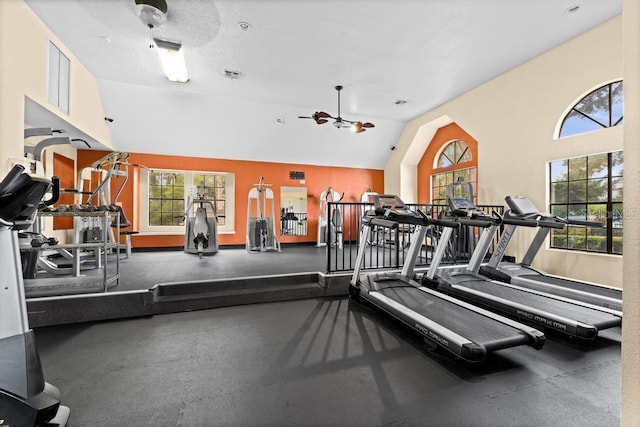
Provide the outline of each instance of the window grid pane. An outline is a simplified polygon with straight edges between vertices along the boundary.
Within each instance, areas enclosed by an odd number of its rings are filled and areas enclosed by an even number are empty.
[[[623,123],[623,81],[618,81],[603,86],[596,89],[581,99],[569,112],[564,118],[561,127],[559,134],[560,138],[596,130],[608,127],[618,126]]]
[[[184,225],[184,174],[180,172],[159,172],[151,171],[149,174],[149,226],[179,226]]]
[[[225,216],[226,176],[220,174],[200,173],[193,176],[193,185],[197,187],[199,192],[204,188],[205,197],[212,199],[214,199],[215,213],[213,213],[217,218],[217,224],[221,226],[225,226]],[[197,206],[193,206],[194,214]]]
[[[550,211],[555,215],[570,219],[596,221],[602,224],[603,228],[570,226],[563,230],[551,230],[551,247],[594,252],[622,254],[622,179],[621,175],[623,169],[622,152],[616,152],[556,161],[549,163],[550,181],[549,185],[550,195]]]
[[[475,193],[477,190],[476,182],[477,170],[475,167],[470,168],[466,168],[453,171],[440,173],[438,174],[432,175],[432,204],[446,204],[446,191],[447,185],[457,181],[457,177],[462,177],[466,182],[470,182],[473,186]],[[474,198],[477,198],[477,194],[474,194]]]

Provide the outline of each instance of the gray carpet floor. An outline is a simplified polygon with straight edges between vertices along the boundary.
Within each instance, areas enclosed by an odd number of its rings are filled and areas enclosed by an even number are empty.
[[[468,365],[425,349],[420,339],[384,315],[349,300],[325,298],[241,306],[98,323],[39,328],[36,335],[47,380],[60,388],[63,402],[71,408],[70,426],[500,426],[561,426],[598,427],[619,425],[620,395],[620,328],[605,331],[595,343],[586,345],[551,336],[541,351],[522,346],[494,353],[484,365]]]
[[[181,250],[171,251],[133,252],[131,257],[120,261],[120,284],[110,291],[120,291],[148,289],[158,283],[177,282],[200,280],[294,273],[313,272],[326,272],[326,248],[309,245],[292,245],[283,247],[282,252],[248,253],[245,249],[233,248],[223,248],[216,254],[200,258],[196,255],[185,253]]]

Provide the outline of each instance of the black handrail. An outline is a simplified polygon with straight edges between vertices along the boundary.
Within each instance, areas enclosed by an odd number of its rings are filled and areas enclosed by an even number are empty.
[[[356,255],[361,242],[360,232],[362,228],[362,217],[367,210],[374,209],[371,204],[359,202],[327,202],[327,218],[332,219],[331,213],[338,209],[341,215],[341,241],[335,241],[326,245],[326,273],[339,273],[352,271],[355,265]],[[380,269],[384,268],[395,269],[401,268],[404,262],[405,253],[411,242],[413,227],[407,226],[401,226],[394,229],[378,226],[374,226],[367,242],[363,243],[367,245],[363,269]],[[474,227],[461,227],[453,236],[447,248],[444,263],[463,263],[469,260],[480,231]],[[431,226],[426,234],[421,252],[416,263],[417,267],[427,267],[438,241],[441,230],[441,226]],[[446,215],[447,205],[421,204],[406,204],[409,209],[420,210],[430,217],[440,218]],[[490,214],[494,211],[502,215],[504,211],[504,207],[500,205],[482,205],[478,208]],[[499,237],[499,232],[493,245]]]

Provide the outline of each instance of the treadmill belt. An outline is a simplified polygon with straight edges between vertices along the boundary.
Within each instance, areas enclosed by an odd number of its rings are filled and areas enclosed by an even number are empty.
[[[604,329],[618,325],[622,322],[619,317],[597,310],[570,303],[512,288],[493,282],[480,279],[473,275],[468,273],[451,274],[454,280],[445,279],[445,281],[456,283],[456,287],[451,287],[457,295],[465,290],[456,289],[457,286],[461,286],[485,293],[537,309],[576,320],[586,324],[592,325],[599,329]]]
[[[477,343],[482,344],[490,348],[492,342],[504,340],[515,335],[526,336],[518,330],[446,300],[422,291],[414,287],[408,286],[406,287],[389,287],[378,290],[379,293],[391,299],[435,322]]]
[[[571,280],[555,277],[539,274],[525,274],[517,276],[521,278],[553,285],[560,286],[590,293],[606,297],[617,299],[622,299],[622,291],[617,290],[595,285],[591,285]]]

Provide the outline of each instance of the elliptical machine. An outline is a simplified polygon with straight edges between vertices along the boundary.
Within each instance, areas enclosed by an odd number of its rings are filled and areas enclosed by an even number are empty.
[[[216,198],[208,198],[204,182],[197,187],[196,194],[191,193],[188,198],[188,203],[185,212],[185,234],[184,253],[198,254],[200,258],[205,254],[213,254],[217,253],[219,249],[218,245],[216,209]],[[208,205],[210,208],[210,215],[207,209]],[[197,205],[194,213],[193,206]]]
[[[33,331],[29,328],[18,240],[18,231],[27,229],[33,224],[38,207],[42,199],[51,186],[51,181],[46,178],[24,173],[24,167],[16,164],[0,184],[0,281],[1,285],[0,290],[0,425],[21,426],[66,425],[70,413],[69,408],[60,405],[60,395],[57,388],[45,382],[43,372]]]

